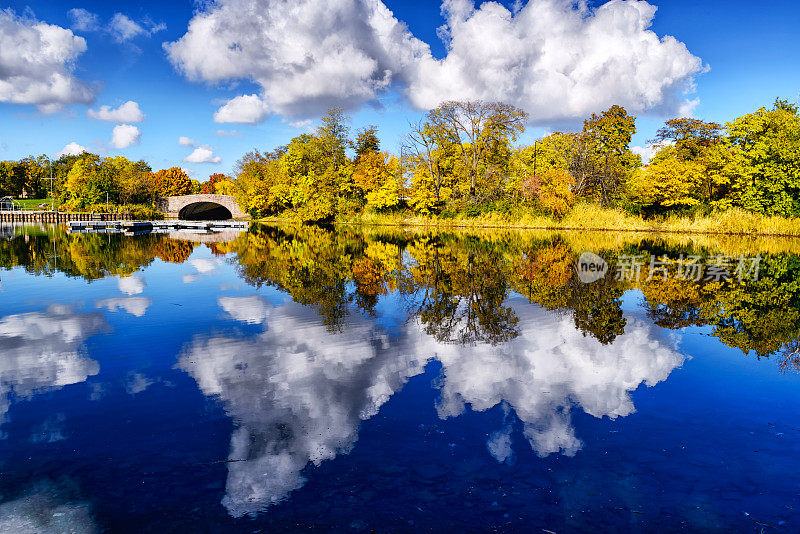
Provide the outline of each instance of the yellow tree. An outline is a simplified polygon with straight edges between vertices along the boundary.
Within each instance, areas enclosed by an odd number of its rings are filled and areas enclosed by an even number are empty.
[[[172,196],[177,196],[191,194],[193,190],[193,185],[187,174],[180,167],[171,167],[173,168],[159,170],[151,176],[151,182],[153,191],[158,195],[163,197]]]
[[[542,175],[539,185],[538,198],[541,205],[555,217],[560,218],[567,214],[573,205],[575,197],[573,190],[575,181],[572,175],[566,170],[553,168],[545,171]]]
[[[469,181],[469,195],[471,199],[476,199],[480,171],[492,171],[491,154],[499,152],[501,146],[509,146],[523,132],[528,116],[525,112],[513,106],[497,102],[469,101],[448,101],[428,113],[428,121],[436,128],[456,147]]]
[[[668,208],[687,208],[698,205],[702,202],[705,178],[705,169],[702,163],[680,159],[675,152],[675,148],[670,146],[663,149],[657,154],[650,165],[633,173],[628,182],[628,195],[631,200],[644,206],[660,209]]]

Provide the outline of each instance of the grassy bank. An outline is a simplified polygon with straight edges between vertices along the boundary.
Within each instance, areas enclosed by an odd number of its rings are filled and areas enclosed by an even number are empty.
[[[560,220],[542,216],[526,214],[518,218],[510,219],[499,213],[492,213],[474,217],[459,217],[448,219],[415,215],[366,213],[351,217],[339,217],[337,224],[382,225],[444,229],[459,228],[501,228],[559,230],[577,230],[662,233],[737,235],[800,237],[800,219],[793,219],[777,216],[765,216],[737,209],[697,217],[673,216],[660,219],[646,219],[612,208],[606,208],[590,204],[577,205],[567,216]]]

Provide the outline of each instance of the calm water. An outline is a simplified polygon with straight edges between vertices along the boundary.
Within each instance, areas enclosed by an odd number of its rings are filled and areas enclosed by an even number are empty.
[[[799,243],[577,234],[450,234],[257,227],[238,235],[69,235],[57,230],[30,227],[0,230],[0,532],[90,532],[471,531],[536,532],[797,532],[800,528],[800,264]],[[577,264],[581,252],[595,252],[609,264],[607,277],[588,285],[579,280]],[[677,278],[687,262],[705,268],[699,281]],[[716,264],[728,270],[731,280],[711,268]]]

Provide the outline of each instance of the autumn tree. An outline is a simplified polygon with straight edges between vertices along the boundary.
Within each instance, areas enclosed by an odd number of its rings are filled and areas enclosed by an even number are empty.
[[[452,197],[454,176],[452,172],[448,172],[452,166],[447,163],[448,155],[454,154],[452,140],[440,125],[429,121],[420,121],[410,125],[411,131],[406,135],[403,147],[408,154],[413,171],[411,194],[411,203],[419,211],[426,213],[434,212],[441,208],[442,203]]]
[[[584,121],[582,136],[590,145],[593,157],[585,162],[586,168],[584,172],[587,178],[587,191],[605,204],[615,197],[619,187],[631,172],[641,165],[641,158],[630,150],[630,142],[636,131],[635,120],[623,107],[615,105],[598,115],[594,114]]]
[[[287,147],[280,147],[271,152],[263,153],[257,150],[252,151],[246,154],[236,163],[233,195],[241,208],[253,216],[257,216],[280,213],[290,206],[290,192],[286,177],[281,169],[280,160],[287,151]]]
[[[219,173],[214,173],[209,176],[209,179],[201,184],[201,194],[215,194],[215,187],[218,182],[228,179],[226,175]]]
[[[667,146],[660,150],[646,168],[636,170],[631,176],[627,185],[627,193],[630,199],[647,208],[653,208],[658,211],[674,208],[688,208],[699,205],[706,200],[704,184],[706,175],[706,168],[698,161],[683,159],[677,146]]]
[[[509,146],[524,130],[528,117],[527,113],[513,106],[499,102],[467,101],[448,101],[430,111],[427,116],[429,122],[457,148],[467,175],[470,198],[474,200],[477,194],[477,187],[481,171],[485,175],[492,169],[491,154]]]
[[[118,184],[114,170],[112,165],[104,165],[102,159],[98,156],[86,153],[75,162],[69,172],[67,178],[66,188],[70,204],[76,208],[84,208],[107,201],[107,195],[112,202],[116,199]]]
[[[380,153],[380,141],[377,135],[377,126],[371,125],[369,126],[358,130],[353,146],[355,153],[355,161],[356,163],[364,156],[368,154]]]
[[[122,204],[149,202],[153,196],[150,182],[151,170],[148,164],[144,161],[134,162],[122,156],[107,158],[101,164],[106,167],[116,183],[116,191],[115,200]]]
[[[553,168],[544,171],[538,184],[538,190],[537,194],[540,205],[555,217],[560,219],[567,214],[574,204],[575,196],[572,190],[575,181],[571,174],[566,170]]]
[[[179,167],[171,167],[173,168],[159,170],[151,176],[151,186],[155,194],[162,197],[186,195],[192,193],[192,183],[187,174]]]
[[[705,150],[720,142],[722,126],[718,123],[705,121],[693,118],[679,118],[666,121],[665,126],[659,129],[654,139],[649,142],[662,145],[667,144],[674,145],[677,157],[684,161],[692,161],[698,159]]]

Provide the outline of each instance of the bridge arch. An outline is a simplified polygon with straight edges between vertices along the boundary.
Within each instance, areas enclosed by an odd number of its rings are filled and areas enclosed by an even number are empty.
[[[249,218],[240,208],[232,196],[226,195],[197,194],[159,198],[157,202],[157,208],[164,213],[167,217],[188,220],[213,220],[240,219]]]
[[[233,218],[231,211],[227,208],[219,204],[211,202],[197,202],[186,205],[179,211],[178,218],[182,220],[228,220]]]

